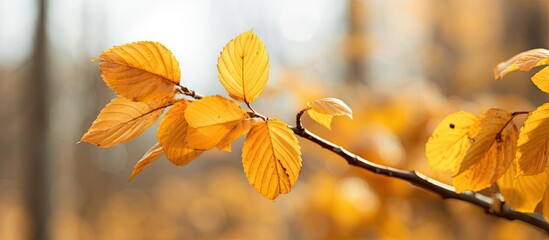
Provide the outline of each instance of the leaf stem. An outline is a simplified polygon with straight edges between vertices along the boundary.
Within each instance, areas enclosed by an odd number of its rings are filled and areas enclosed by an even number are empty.
[[[177,92],[184,95],[191,97],[198,100],[199,99],[203,98],[204,96],[201,95],[195,92],[195,91],[188,88],[184,86],[178,85],[176,87]]]
[[[501,135],[503,131],[509,124],[513,120],[515,116],[524,114],[528,114],[531,112],[525,111],[519,111],[517,112],[513,112],[511,113],[511,117],[504,125],[499,131],[496,135],[496,140],[497,142],[501,142]]]

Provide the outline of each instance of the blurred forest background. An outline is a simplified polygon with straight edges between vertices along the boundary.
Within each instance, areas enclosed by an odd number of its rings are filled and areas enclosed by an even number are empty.
[[[107,149],[76,143],[114,94],[100,79],[97,63],[89,60],[112,46],[143,40],[159,41],[171,49],[180,62],[183,84],[205,95],[226,93],[218,82],[216,65],[219,52],[230,39],[251,28],[262,38],[270,55],[271,72],[268,87],[254,107],[262,113],[293,123],[296,112],[308,101],[324,97],[336,97],[344,100],[354,111],[354,120],[336,119],[330,132],[305,118],[305,126],[314,132],[374,162],[405,169],[414,169],[441,181],[449,182],[450,176],[429,170],[424,154],[424,144],[437,123],[449,113],[464,110],[479,114],[491,106],[513,111],[530,110],[549,99],[530,82],[531,73],[512,73],[502,81],[493,81],[492,67],[523,50],[549,46],[549,0],[429,0],[407,1],[363,0],[290,0],[266,2],[247,0],[219,1],[158,1],[0,0],[0,239],[356,239],[544,239],[545,233],[520,222],[512,222],[488,216],[479,208],[454,200],[447,200],[403,182],[379,176],[348,166],[344,160],[302,139],[304,169],[293,191],[272,202],[265,199],[248,184],[240,162],[241,140],[234,144],[232,153],[212,150],[183,168],[174,167],[163,157],[145,170],[131,182],[127,182],[134,164],[155,141],[156,125],[135,140]]]

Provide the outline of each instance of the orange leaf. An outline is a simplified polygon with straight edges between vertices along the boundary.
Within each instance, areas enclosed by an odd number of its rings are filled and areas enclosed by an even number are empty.
[[[173,98],[176,94],[176,88],[180,79],[180,71],[178,62],[171,52],[167,48],[160,44],[155,42],[138,42],[114,47],[105,51],[99,56],[93,60],[100,60],[99,68],[104,81],[112,89],[118,94],[134,101],[149,102],[159,100],[168,97]]]
[[[186,140],[186,144],[190,147],[195,149],[208,150],[215,146],[238,124],[248,116],[247,112],[235,102],[218,95],[205,97],[190,104],[185,113],[186,120],[191,127],[187,133]]]
[[[129,141],[142,133],[157,120],[167,106],[169,106],[174,100],[170,100],[148,104],[139,102],[135,102],[120,96],[111,101],[100,113],[87,132],[82,138],[80,142],[88,142],[104,148],[113,146],[119,143]]]
[[[239,35],[228,43],[223,49],[219,57],[217,66],[220,81],[227,91],[229,96],[238,101],[250,103],[254,101],[261,93],[264,89],[268,80],[269,70],[269,61],[268,54],[264,45],[257,35],[251,30]]]
[[[295,136],[285,123],[279,120],[272,119],[265,122],[258,123],[252,127],[245,140],[242,152],[242,159],[245,172],[249,182],[256,190],[267,198],[273,200],[280,194],[287,193],[293,188],[301,170],[301,156],[299,144]]]
[[[537,66],[549,64],[549,50],[539,48],[541,49],[534,49],[523,52],[516,55],[504,62],[499,63],[493,70],[495,79],[498,80],[502,79],[505,75],[513,71],[519,70],[522,71],[528,71]]]
[[[346,116],[352,119],[352,111],[344,102],[339,99],[333,98],[325,98],[317,100],[307,103],[307,107],[310,108],[307,112],[310,117],[318,123],[324,126],[329,129],[331,129],[331,121],[333,116]]]
[[[440,122],[435,129],[426,144],[425,149],[429,167],[434,170],[446,172],[450,172],[454,174],[459,170],[459,166],[471,144],[468,135],[469,129],[478,122],[478,118],[472,114],[467,112],[457,112],[449,115]]]
[[[161,145],[158,142],[150,148],[142,157],[136,164],[132,173],[128,181],[130,181],[146,167],[149,165],[160,156],[163,154],[163,150]]]
[[[249,132],[249,131],[253,126],[259,122],[263,121],[263,119],[259,118],[248,118],[246,119],[241,121],[237,124],[234,127],[234,128],[215,146],[221,150],[224,150],[230,152],[231,150],[231,143],[237,139],[241,136]]]
[[[477,191],[486,188],[498,180],[506,171],[509,167],[514,156],[518,135],[518,131],[514,123],[510,122],[512,118],[511,114],[503,110],[497,109],[488,109],[479,119],[479,123],[471,127],[468,134],[472,143],[460,165],[460,169],[457,174],[453,176],[452,183],[456,189],[456,193],[466,190]]]
[[[498,187],[505,200],[505,203],[515,210],[522,212],[533,212],[540,201],[542,200],[544,192],[547,187],[546,179],[547,177],[545,171],[538,175],[526,176],[518,176],[518,164],[515,159],[505,174],[497,181]]]
[[[518,174],[531,175],[536,175],[543,172],[549,164],[548,158],[549,138],[549,103],[545,103],[529,114],[522,126],[520,132],[517,149],[516,156],[518,160],[519,170]]]
[[[200,155],[204,151],[195,150],[187,146],[185,142],[185,138],[189,128],[184,116],[185,111],[188,105],[186,99],[173,105],[162,120],[159,125],[157,137],[169,161],[178,166],[182,166],[187,164]]]

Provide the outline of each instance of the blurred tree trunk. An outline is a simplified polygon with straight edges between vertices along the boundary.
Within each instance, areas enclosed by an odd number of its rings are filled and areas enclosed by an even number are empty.
[[[365,66],[365,61],[367,54],[367,44],[368,46],[366,31],[368,23],[368,16],[366,2],[358,0],[350,0],[349,2],[347,23],[348,29],[346,45],[346,49],[348,61],[347,74],[346,79],[350,84],[359,83],[367,84],[367,78],[366,80],[367,72]]]
[[[22,134],[22,142],[26,149],[23,151],[24,171],[24,192],[25,206],[29,214],[28,239],[48,239],[47,228],[47,221],[49,213],[49,197],[48,199],[49,188],[47,172],[48,163],[47,152],[47,110],[48,106],[47,97],[48,86],[47,43],[46,29],[47,11],[47,0],[37,0],[36,4],[37,8],[37,13],[32,65],[24,86],[21,100],[24,112]]]

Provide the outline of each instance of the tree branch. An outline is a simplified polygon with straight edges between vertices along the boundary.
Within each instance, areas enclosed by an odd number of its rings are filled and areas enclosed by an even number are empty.
[[[437,194],[446,199],[455,199],[468,202],[484,209],[486,213],[492,215],[510,220],[519,220],[549,232],[549,223],[544,220],[539,214],[525,213],[518,212],[513,210],[508,206],[501,202],[501,211],[493,211],[494,199],[484,195],[468,191],[460,193],[455,193],[455,188],[430,178],[416,171],[411,171],[398,169],[385,166],[371,162],[349,151],[314,134],[300,126],[291,128],[295,134],[312,142],[338,155],[347,160],[348,164],[361,168],[374,173],[404,180],[416,186]]]

